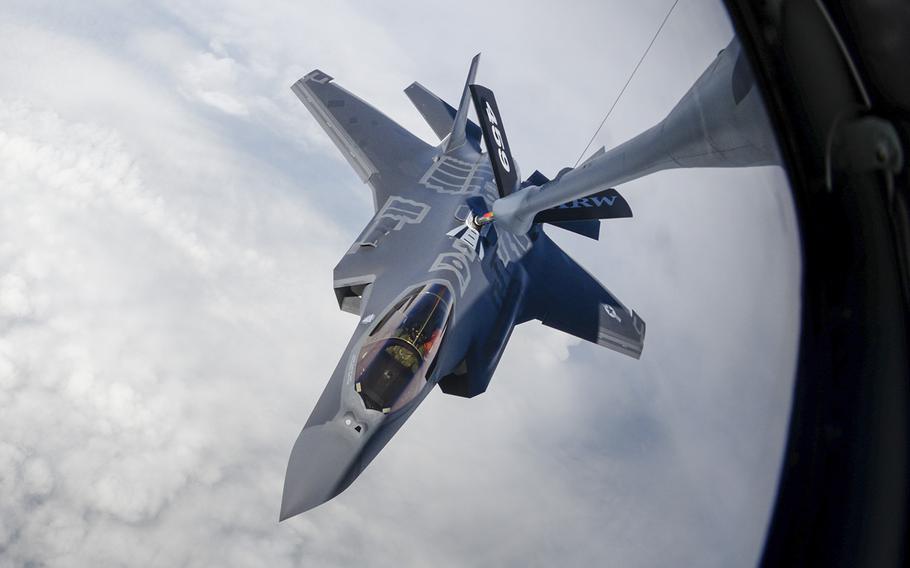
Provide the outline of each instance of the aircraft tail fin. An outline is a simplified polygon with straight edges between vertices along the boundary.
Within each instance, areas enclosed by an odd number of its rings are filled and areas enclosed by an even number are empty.
[[[513,159],[500,112],[493,92],[484,86],[472,84],[470,88],[477,114],[500,197],[506,196],[514,192],[519,186],[519,174],[517,165]]]
[[[632,310],[624,306],[619,300],[542,232],[538,239],[539,254],[526,265],[529,275],[528,295],[520,322],[536,318],[545,325],[638,359],[642,352],[645,334],[645,322]]]
[[[455,121],[457,110],[418,82],[414,82],[405,89],[405,93],[440,140],[442,140],[452,132]],[[480,128],[469,118],[466,122],[465,132],[467,141],[471,143],[475,148],[479,149],[481,136]]]
[[[466,141],[466,129],[471,101],[470,85],[474,82],[479,61],[480,56],[479,52],[472,60],[458,109],[454,118],[451,132],[445,146],[445,152],[448,153],[464,145]]]

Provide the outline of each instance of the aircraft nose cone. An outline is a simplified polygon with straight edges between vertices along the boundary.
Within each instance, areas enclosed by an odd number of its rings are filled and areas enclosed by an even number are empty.
[[[330,423],[304,428],[298,438],[291,453],[285,479],[279,522],[313,508],[333,498],[346,488],[345,479],[361,450],[358,441],[336,424]]]

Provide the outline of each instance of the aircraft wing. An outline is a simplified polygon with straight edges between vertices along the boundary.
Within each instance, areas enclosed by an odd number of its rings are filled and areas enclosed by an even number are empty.
[[[444,139],[451,133],[457,112],[457,110],[418,82],[415,82],[405,89],[405,93],[412,102],[440,140]],[[479,126],[468,118],[466,122],[466,138],[473,146],[479,150],[479,144],[482,134]]]
[[[398,195],[390,195],[358,237],[334,270],[334,286],[340,306],[343,310],[358,314],[362,311],[361,298],[367,284],[373,283],[390,267],[401,269],[401,250],[399,246],[389,245],[388,241],[394,239],[396,233],[408,225],[422,223],[431,208],[428,204]]]
[[[374,200],[374,211],[378,210],[395,189],[410,185],[421,177],[430,165],[434,149],[373,107],[333,82],[333,78],[320,70],[314,70],[298,81],[291,87],[293,91],[316,119],[363,181],[372,187]]]
[[[530,267],[530,279],[529,300],[523,319],[538,319],[545,325],[638,359],[643,349],[646,323],[632,310],[626,307],[609,291],[542,233],[538,239],[544,239],[540,261]]]

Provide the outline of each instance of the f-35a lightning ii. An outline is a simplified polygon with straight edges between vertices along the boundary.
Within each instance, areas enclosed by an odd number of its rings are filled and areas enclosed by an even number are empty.
[[[346,489],[379,452],[437,383],[445,393],[471,398],[486,390],[515,325],[532,320],[636,358],[642,353],[646,324],[555,244],[541,228],[545,222],[597,239],[600,219],[631,217],[629,205],[613,188],[537,213],[529,230],[519,234],[500,230],[489,220],[493,202],[526,186],[540,187],[551,181],[536,171],[522,184],[492,91],[474,83],[479,56],[473,60],[457,110],[416,82],[404,91],[442,141],[435,147],[422,141],[316,69],[291,87],[363,180],[371,186],[376,213],[334,270],[334,288],[341,309],[359,315],[359,322],[342,357],[293,448],[287,469],[280,515],[280,521],[324,503]],[[468,119],[472,100],[480,125]]]

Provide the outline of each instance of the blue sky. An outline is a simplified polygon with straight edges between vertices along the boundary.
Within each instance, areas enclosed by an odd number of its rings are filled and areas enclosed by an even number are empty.
[[[77,4],[8,1],[0,32],[0,346],[0,565],[280,566],[285,565],[653,565],[748,566],[757,560],[772,500],[786,431],[798,332],[800,261],[796,228],[784,175],[778,168],[667,171],[620,187],[636,217],[604,224],[600,243],[552,230],[555,239],[649,323],[644,356],[638,362],[531,322],[517,329],[487,393],[470,401],[433,392],[380,456],[349,490],[326,505],[280,525],[276,522],[287,455],[346,343],[356,319],[336,309],[331,270],[371,215],[369,193],[288,87],[316,66],[430,142],[436,139],[401,91],[414,79],[454,102],[473,53],[483,52],[478,80],[495,90],[520,167],[550,174],[573,163],[630,72],[671,2],[526,3],[519,12],[502,5],[405,2],[385,5],[219,2],[84,2]],[[718,2],[682,1],[593,147],[615,145],[661,119],[733,34]]]

